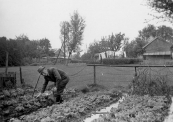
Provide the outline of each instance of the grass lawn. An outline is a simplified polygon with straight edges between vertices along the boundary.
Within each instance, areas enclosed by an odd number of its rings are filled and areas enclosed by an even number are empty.
[[[106,86],[107,88],[111,88],[119,86],[127,86],[133,78],[135,72],[134,68],[130,67],[104,67],[98,66],[100,67],[96,67],[96,81],[98,84]],[[71,87],[72,88],[76,88],[87,85],[88,84],[94,83],[94,75],[93,71],[94,71],[92,66],[86,66],[86,64],[70,64],[67,66],[60,64],[56,65],[45,65],[46,68],[51,67],[53,66],[63,70],[64,71],[68,74],[70,78],[70,82],[68,83],[67,88]],[[39,76],[39,74],[37,71],[37,70],[39,66],[22,66],[22,75],[24,80],[26,84],[29,84],[33,86],[34,87],[36,83]],[[158,75],[167,75],[169,78],[169,84],[172,85],[173,83],[173,68],[150,68],[148,71],[154,72],[151,74]],[[20,78],[19,67],[9,67],[8,70],[10,72],[16,72],[17,74],[17,84],[20,85]],[[42,87],[44,80],[44,79],[41,75],[37,88],[39,89]],[[5,68],[0,68],[0,72],[4,72],[5,70]],[[51,85],[51,82],[48,84]]]

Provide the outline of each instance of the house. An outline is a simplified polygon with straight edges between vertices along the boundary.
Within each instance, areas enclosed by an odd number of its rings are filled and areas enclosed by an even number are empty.
[[[144,52],[143,56],[144,60],[161,60],[165,59],[163,60],[167,59],[165,60],[170,59],[168,60],[172,59],[173,55],[172,56],[173,48],[173,44],[160,37],[157,37],[153,39],[147,44],[143,47]]]
[[[94,59],[97,61],[107,58],[114,58],[114,57],[118,58],[122,56],[123,55],[123,51],[119,50],[121,51],[107,51],[99,53],[97,53],[94,55]],[[126,57],[126,56],[124,53],[125,57]]]
[[[57,57],[61,58],[64,58],[64,51],[60,49],[59,49],[55,51],[55,57],[59,56]],[[68,57],[67,53],[65,58],[69,58]]]

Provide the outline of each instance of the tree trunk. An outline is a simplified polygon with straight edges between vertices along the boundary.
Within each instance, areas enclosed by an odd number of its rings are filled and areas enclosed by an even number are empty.
[[[49,56],[47,54],[47,65],[49,62]]]
[[[9,54],[10,53],[6,52],[6,66],[5,71],[5,75],[7,75],[8,71],[8,58]]]
[[[66,66],[68,66],[70,55],[71,57],[72,52],[69,52],[69,55],[67,61]]]
[[[64,27],[64,61],[66,56],[65,49],[65,25]]]

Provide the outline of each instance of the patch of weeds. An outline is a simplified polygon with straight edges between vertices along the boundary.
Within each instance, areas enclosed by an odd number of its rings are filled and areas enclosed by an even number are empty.
[[[77,87],[77,91],[81,92],[85,94],[91,91],[89,89],[87,86],[82,86],[78,88]]]
[[[141,73],[136,76],[135,76],[131,83],[129,87],[131,88],[131,94],[142,95],[148,95],[146,94],[153,96],[158,95],[156,96],[162,95],[169,96],[170,94],[170,86],[168,86],[167,81],[168,81],[167,76],[163,75],[151,75],[151,72],[149,72],[145,70],[141,72],[139,72]]]

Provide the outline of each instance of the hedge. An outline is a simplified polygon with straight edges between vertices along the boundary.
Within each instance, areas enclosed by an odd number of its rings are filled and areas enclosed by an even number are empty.
[[[143,59],[133,58],[121,58],[119,59],[103,59],[102,62],[104,64],[112,65],[125,64],[137,64],[143,61],[141,60]]]

